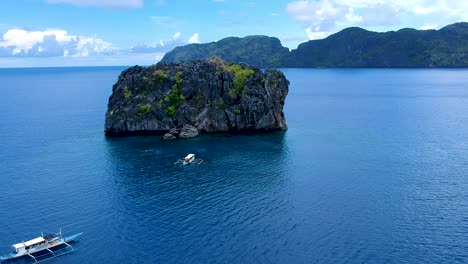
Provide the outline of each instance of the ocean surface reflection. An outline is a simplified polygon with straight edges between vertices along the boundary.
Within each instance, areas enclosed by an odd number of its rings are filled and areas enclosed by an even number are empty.
[[[259,238],[259,231],[266,229],[282,228],[283,224],[277,216],[284,215],[289,206],[288,180],[286,174],[290,162],[285,141],[286,133],[281,132],[270,134],[251,136],[231,136],[227,135],[205,136],[191,140],[165,141],[152,137],[124,138],[114,138],[106,140],[110,163],[108,169],[113,181],[112,186],[115,190],[115,204],[124,215],[125,221],[115,224],[115,232],[126,230],[126,239],[130,251],[133,244],[144,240],[149,247],[147,258],[160,261],[170,261],[164,257],[174,255],[183,263],[191,260],[218,259],[226,259],[227,255],[237,252],[234,262],[240,254],[248,254],[253,250],[260,253],[268,249],[267,245],[260,247],[252,242]],[[174,165],[175,160],[186,155],[188,151],[196,153],[197,157],[204,159],[202,165]],[[142,260],[141,251],[131,257]],[[151,247],[157,247],[157,252],[151,252]],[[134,253],[125,251],[126,256]]]
[[[202,136],[191,140],[163,141],[158,137],[106,138],[103,134],[104,113],[111,88],[122,68],[63,68],[57,69],[0,69],[0,142],[0,252],[7,252],[11,244],[62,228],[66,233],[84,232],[74,252],[49,263],[376,263],[468,263],[468,161],[468,72],[464,70],[378,70],[360,69],[352,70],[284,69],[291,85],[285,108],[289,129],[284,132],[252,136],[222,135]],[[172,163],[190,152],[205,160],[201,165],[181,166]]]

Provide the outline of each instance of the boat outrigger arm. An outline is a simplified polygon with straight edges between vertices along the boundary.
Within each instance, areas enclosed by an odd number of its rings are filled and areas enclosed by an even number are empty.
[[[203,163],[203,159],[195,159],[191,162],[189,163],[191,163],[199,165],[202,163]],[[180,159],[176,161],[175,160],[174,164],[184,164],[184,159]],[[187,164],[186,162],[185,164]]]
[[[77,250],[68,243],[77,239],[77,238],[84,233],[78,233],[67,237],[63,237],[60,229],[60,233],[52,234],[43,235],[43,234],[39,237],[28,241],[16,244],[12,246],[14,251],[11,253],[0,257],[0,261],[10,260],[23,257],[29,257],[36,263],[41,262],[64,255],[72,252]]]

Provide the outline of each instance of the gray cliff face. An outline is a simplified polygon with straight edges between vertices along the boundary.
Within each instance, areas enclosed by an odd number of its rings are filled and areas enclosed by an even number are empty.
[[[215,58],[184,63],[170,64],[160,63],[146,68],[135,66],[122,72],[117,82],[113,87],[113,92],[109,100],[105,124],[105,131],[106,135],[151,134],[162,134],[172,131],[181,131],[179,137],[188,137],[202,133],[230,132],[239,133],[251,133],[283,130],[287,128],[283,108],[288,91],[289,82],[281,71],[269,69],[264,73],[259,69],[243,64],[227,63]]]

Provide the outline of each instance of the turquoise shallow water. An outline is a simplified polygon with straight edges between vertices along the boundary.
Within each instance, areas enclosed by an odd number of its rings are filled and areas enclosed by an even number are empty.
[[[49,262],[52,263],[244,263],[468,263],[468,70],[334,70],[284,69],[291,86],[285,109],[289,129],[284,132],[253,136],[214,135],[187,140],[164,142],[157,137],[105,138],[103,134],[104,115],[111,88],[122,68],[56,68],[52,69],[0,69],[0,213],[0,250],[6,252],[11,244],[60,228],[69,232],[85,232],[76,246],[78,251]],[[174,166],[173,161],[192,151],[206,161],[200,166]]]

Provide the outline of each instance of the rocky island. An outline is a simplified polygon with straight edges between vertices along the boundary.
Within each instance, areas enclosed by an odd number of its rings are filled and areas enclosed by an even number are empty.
[[[288,91],[289,82],[281,71],[273,69],[262,70],[245,64],[238,64],[225,62],[217,58],[175,63],[161,63],[148,67],[133,66],[121,73],[109,99],[105,123],[105,133],[109,136],[117,136],[151,134],[164,135],[166,139],[195,137],[200,133],[217,133],[221,132],[238,133],[260,133],[287,129],[283,108]]]

